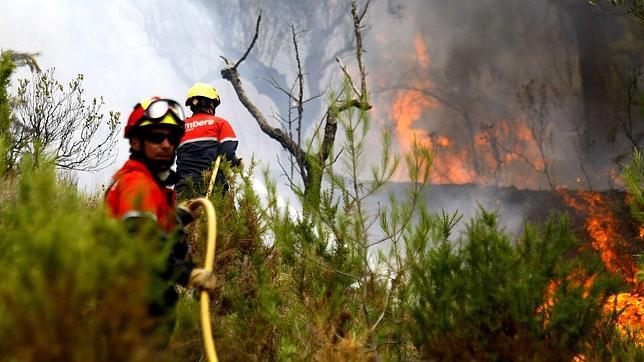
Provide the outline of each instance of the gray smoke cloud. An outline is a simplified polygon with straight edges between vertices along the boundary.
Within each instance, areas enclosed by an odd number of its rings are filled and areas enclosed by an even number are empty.
[[[404,91],[415,90],[414,102],[401,102],[408,110],[419,104],[422,110],[408,120],[405,128],[415,130],[411,134],[432,137],[435,146],[441,136],[450,140],[450,147],[437,146],[437,162],[447,158],[451,166],[466,169],[468,177],[437,177],[440,182],[448,183],[459,179],[482,184],[536,188],[549,188],[539,159],[543,159],[549,164],[554,186],[603,189],[619,186],[614,179],[619,163],[633,145],[622,130],[629,72],[642,64],[641,52],[616,44],[631,35],[642,37],[637,27],[628,23],[628,19],[601,11],[582,1],[481,0],[477,1],[415,1],[399,2],[402,8],[399,18],[387,16],[387,7],[374,8],[370,56],[371,81],[377,85],[383,123],[391,125],[397,118],[391,106]],[[541,130],[542,156],[534,139],[525,134],[531,123]],[[636,128],[641,148],[644,132],[640,122]],[[452,161],[457,157],[469,160],[461,165]],[[422,58],[418,49],[419,43],[427,52]]]
[[[218,89],[224,102],[218,109],[218,114],[230,120],[240,139],[239,154],[248,162],[254,153],[267,162],[274,162],[276,156],[282,152],[276,143],[267,140],[238,101],[231,87],[218,74],[223,64],[218,57],[222,52],[218,45],[226,41],[226,34],[217,34],[212,24],[216,19],[194,2],[156,1],[71,1],[13,0],[3,3],[5,17],[0,26],[0,48],[21,51],[40,51],[39,62],[43,70],[55,66],[57,78],[64,84],[80,73],[85,74],[84,87],[88,96],[105,96],[106,109],[121,111],[121,125],[125,123],[132,108],[138,101],[153,95],[160,95],[182,101],[189,87],[196,81],[210,82]],[[91,192],[109,183],[110,177],[128,156],[129,147],[125,140],[120,140],[118,158],[112,166],[98,173],[83,173],[78,175],[80,185]],[[263,108],[270,109],[273,103],[264,96],[258,95],[251,82],[247,82],[248,91]],[[19,69],[14,77],[14,87],[18,78],[30,78],[29,69]],[[199,49],[193,57],[191,49]]]
[[[579,128],[586,116],[589,92],[583,93],[580,57],[603,51],[582,49],[579,42],[583,16],[597,22],[597,33],[623,33],[624,25],[619,18],[592,10],[574,13],[582,7],[591,9],[585,2],[541,0],[417,1],[373,0],[367,19],[365,44],[376,124],[393,129],[400,151],[404,151],[411,134],[432,139],[437,161],[436,182],[466,181],[491,185],[548,188],[546,177],[520,157],[532,160],[539,156],[537,147],[518,132],[517,122],[527,123],[530,105],[546,104],[544,150],[556,185],[576,188],[588,186],[580,164],[585,161],[595,189],[615,185],[606,174],[607,165],[617,169],[613,160],[626,153],[629,145],[613,123],[614,141],[587,146],[591,160],[583,160],[579,152]],[[56,66],[58,79],[67,81],[77,73],[85,73],[86,94],[106,96],[107,108],[121,111],[123,123],[132,106],[142,98],[157,94],[182,100],[192,81],[212,82],[224,100],[217,113],[231,121],[240,138],[240,154],[247,159],[254,153],[277,174],[276,159],[286,162],[287,156],[276,143],[264,136],[219,72],[223,65],[220,54],[238,60],[250,41],[260,8],[264,18],[259,42],[240,70],[249,92],[268,116],[288,113],[288,98],[269,83],[273,81],[287,88],[296,80],[294,57],[288,25],[293,24],[298,33],[305,70],[308,80],[304,98],[317,96],[336,84],[342,74],[333,58],[340,57],[356,73],[351,48],[353,37],[348,1],[293,2],[289,1],[241,1],[237,2],[197,0],[186,2],[160,1],[68,1],[10,0],[3,8],[8,12],[0,26],[0,46],[5,49],[43,52],[39,60],[44,68]],[[127,156],[127,145],[122,141],[117,163],[99,174],[81,175],[81,184],[91,189],[103,184]],[[308,105],[305,126],[311,136],[312,125],[322,118],[326,100],[323,96]],[[516,94],[533,80],[530,92],[537,95],[522,108]],[[416,110],[417,114],[401,125],[399,113]],[[380,142],[377,130],[369,140],[370,146],[378,147]],[[612,109],[607,99],[597,98],[600,109]],[[542,83],[547,98],[541,104],[538,95]],[[413,96],[403,102],[403,93],[414,89]],[[450,177],[449,173],[460,168],[462,177]],[[28,76],[23,68],[17,77]]]

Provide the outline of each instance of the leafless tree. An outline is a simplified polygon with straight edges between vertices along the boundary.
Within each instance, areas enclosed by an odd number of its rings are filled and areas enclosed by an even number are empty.
[[[347,81],[351,86],[349,91],[342,91],[331,103],[327,108],[323,118],[315,127],[315,134],[320,137],[320,144],[315,151],[304,145],[302,141],[303,104],[307,102],[303,98],[302,90],[304,82],[304,74],[299,57],[297,34],[294,27],[291,27],[292,38],[294,45],[298,70],[298,75],[295,87],[280,89],[288,95],[289,103],[294,104],[297,110],[297,114],[294,119],[290,116],[280,117],[296,125],[295,133],[287,127],[275,127],[271,125],[263,113],[248,96],[243,86],[238,69],[240,65],[250,54],[259,37],[262,14],[258,16],[255,28],[255,33],[250,45],[240,59],[234,62],[222,57],[227,65],[221,72],[222,76],[231,82],[239,99],[257,122],[260,128],[266,135],[280,143],[285,150],[292,156],[304,186],[303,192],[307,200],[314,205],[319,203],[320,192],[323,170],[328,164],[334,143],[337,129],[337,118],[339,114],[353,107],[364,110],[372,107],[367,101],[366,73],[362,57],[364,51],[362,41],[363,19],[369,6],[368,0],[362,10],[358,9],[355,1],[353,1],[351,13],[353,22],[355,41],[355,55],[358,67],[359,82],[356,86],[346,67],[338,57],[337,60]]]
[[[269,82],[255,80],[259,78],[271,79],[280,84],[285,84],[296,76],[281,61],[292,55],[288,24],[293,24],[299,30],[300,60],[308,78],[303,91],[313,97],[324,92],[330,70],[335,64],[335,58],[345,56],[352,51],[352,34],[343,30],[350,26],[350,19],[345,16],[347,10],[346,1],[322,0],[316,1],[282,0],[196,0],[184,9],[192,21],[178,23],[168,28],[166,20],[168,12],[177,11],[173,4],[135,4],[141,14],[139,21],[144,26],[151,45],[172,64],[177,76],[188,85],[197,80],[207,81],[217,76],[219,71],[208,64],[216,47],[224,54],[241,54],[246,48],[248,40],[252,38],[256,16],[262,11],[262,36],[258,38],[241,71],[241,77],[250,78],[256,90],[274,101],[282,115],[288,112],[275,89]],[[325,106],[319,100],[313,99],[308,106],[309,112],[319,115]],[[313,123],[305,117],[302,128],[308,129]]]
[[[496,186],[500,186],[499,172],[503,166],[504,162],[503,157],[504,152],[501,145],[502,141],[502,137],[500,136],[497,128],[494,123],[481,124],[481,135],[489,146],[491,151],[492,156],[495,164],[494,168],[491,172]]]
[[[578,122],[575,127],[575,137],[573,140],[573,144],[575,149],[580,170],[585,180],[586,186],[589,190],[593,190],[593,183],[588,170],[588,163],[591,155],[592,143],[582,122]],[[581,177],[578,177],[576,181],[581,184]]]
[[[31,80],[20,79],[14,107],[15,118],[10,130],[12,138],[10,149],[10,160],[14,166],[22,154],[29,153],[36,155],[46,154],[54,157],[57,167],[69,170],[92,171],[105,167],[115,156],[115,146],[119,113],[110,111],[108,118],[101,110],[104,104],[102,97],[86,101],[82,87],[83,75],[80,74],[65,87],[54,78],[54,68],[46,71],[34,73]]]

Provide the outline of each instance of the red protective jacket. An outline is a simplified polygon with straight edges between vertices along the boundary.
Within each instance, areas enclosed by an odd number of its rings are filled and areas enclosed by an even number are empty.
[[[222,118],[209,114],[197,113],[185,120],[185,133],[180,143],[179,148],[189,143],[203,141],[212,141],[217,142],[220,144],[230,141],[237,141],[237,138],[229,122]]]
[[[106,203],[112,216],[119,219],[126,219],[132,217],[149,217],[157,221],[160,229],[168,233],[172,230],[175,224],[175,218],[174,213],[176,196],[175,191],[162,185],[152,174],[143,162],[133,159],[129,159],[113,178],[113,182],[106,194]]]
[[[183,190],[190,178],[195,186],[199,186],[202,181],[202,172],[212,167],[218,155],[222,155],[234,165],[240,163],[235,154],[239,142],[229,122],[222,118],[209,114],[197,113],[185,120],[185,133],[177,150],[177,172],[179,180],[175,188],[179,193]]]

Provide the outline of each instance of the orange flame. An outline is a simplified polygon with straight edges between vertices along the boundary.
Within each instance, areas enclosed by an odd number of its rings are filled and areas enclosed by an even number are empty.
[[[546,286],[544,293],[543,291],[544,299],[544,303],[537,307],[536,312],[544,317],[543,321],[545,325],[548,325],[552,312],[553,307],[556,303],[555,294],[557,290],[562,283],[561,280],[551,280]],[[592,275],[588,277],[579,272],[573,272],[572,274],[567,276],[566,280],[573,285],[577,287],[583,285],[584,292],[581,297],[586,298],[589,296],[591,287],[595,277]]]
[[[629,335],[633,337],[635,343],[639,346],[644,346],[644,301],[642,296],[638,294],[624,293],[609,296],[603,308],[605,314],[617,313],[617,327],[620,332],[625,335]]]
[[[439,136],[438,140],[437,141],[438,145],[442,147],[447,148],[451,146],[451,140],[448,138],[444,136]]]
[[[427,130],[416,128],[413,126],[421,117],[424,111],[436,107],[436,103],[417,90],[410,90],[400,92],[394,100],[391,111],[391,115],[396,123],[395,131],[398,142],[403,151],[407,152],[411,150],[411,147],[414,140],[424,146],[429,146],[429,134]]]
[[[432,181],[441,184],[462,184],[474,182],[476,175],[469,162],[469,152],[466,150],[461,150],[459,151],[452,151],[451,153],[441,152],[436,152],[437,155],[434,159]]]
[[[617,328],[625,335],[633,336],[635,342],[640,346],[644,346],[644,304],[639,292],[642,288],[641,282],[637,280],[638,267],[631,255],[625,252],[618,252],[620,245],[624,243],[624,237],[618,232],[618,222],[609,206],[607,199],[599,193],[588,191],[579,192],[579,196],[575,198],[564,191],[560,191],[566,203],[582,214],[587,214],[586,229],[591,239],[591,246],[599,252],[602,260],[608,270],[614,272],[620,271],[625,281],[633,285],[633,293],[625,293],[609,296],[603,307],[606,314],[617,312]]]
[[[625,244],[624,237],[620,234],[618,221],[610,207],[608,200],[604,196],[599,193],[590,191],[582,191],[578,192],[578,197],[573,197],[567,191],[559,190],[565,202],[576,210],[581,214],[587,215],[586,230],[591,239],[591,246],[599,252],[602,261],[608,270],[612,272],[621,271],[626,281],[633,284],[637,285],[637,280],[635,276],[637,272],[637,266],[631,255],[627,253],[617,253],[620,246]]]

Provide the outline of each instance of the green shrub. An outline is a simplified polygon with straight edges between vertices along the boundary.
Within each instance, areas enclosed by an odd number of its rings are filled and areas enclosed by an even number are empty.
[[[120,222],[108,218],[103,208],[88,208],[86,200],[70,185],[57,182],[54,166],[46,165],[36,168],[24,157],[21,177],[16,183],[4,178],[3,186],[16,186],[0,203],[0,271],[3,281],[0,285],[0,360],[40,361],[49,360],[83,361],[148,360],[155,353],[151,336],[147,332],[155,322],[147,318],[147,303],[154,298],[154,285],[162,281],[150,278],[161,266],[167,251],[159,249],[158,242],[130,236],[124,231]]]
[[[0,55],[0,177],[2,177],[5,173],[11,169],[10,160],[10,152],[9,148],[12,143],[12,137],[10,132],[10,128],[12,121],[10,98],[7,89],[9,85],[13,71],[15,67],[10,52],[2,52]]]
[[[411,319],[408,324],[409,332],[424,358],[436,359],[527,360],[571,359],[601,335],[598,325],[602,317],[602,303],[607,293],[616,290],[617,282],[605,272],[596,257],[580,254],[577,243],[564,218],[549,221],[541,227],[528,226],[516,245],[499,229],[497,216],[482,209],[478,216],[468,224],[465,235],[457,244],[446,237],[438,237],[432,242],[409,244],[413,260],[410,278],[412,292]],[[592,287],[587,288],[583,282],[594,275]],[[442,224],[440,219],[433,224]]]

